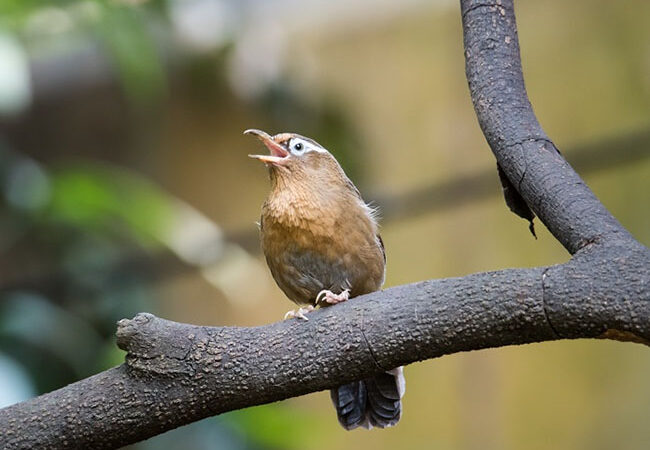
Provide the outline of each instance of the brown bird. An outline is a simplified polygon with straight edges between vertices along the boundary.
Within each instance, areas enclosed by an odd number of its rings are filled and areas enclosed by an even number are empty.
[[[386,258],[374,211],[363,200],[358,190],[332,155],[314,140],[292,133],[282,133],[272,136],[260,130],[251,129],[244,132],[260,139],[270,151],[270,155],[249,155],[267,164],[271,182],[271,191],[262,208],[260,227],[262,248],[273,277],[283,292],[301,307],[286,314],[284,318],[297,318],[308,320],[306,314],[317,306],[329,306],[357,296],[379,290],[384,282]],[[401,400],[405,386],[402,367],[361,381],[344,385],[332,390],[331,395],[340,424],[348,430],[361,426],[367,428],[378,427],[382,428],[395,425],[401,417]]]

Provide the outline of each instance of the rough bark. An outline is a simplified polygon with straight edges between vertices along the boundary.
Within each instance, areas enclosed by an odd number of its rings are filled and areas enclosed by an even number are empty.
[[[0,448],[116,448],[214,414],[327,389],[396,366],[461,351],[570,338],[604,337],[650,343],[650,251],[634,240],[606,210],[559,153],[538,124],[527,98],[521,71],[512,0],[489,2],[461,0],[468,80],[479,122],[502,169],[532,210],[573,256],[569,262],[555,266],[482,273],[459,278],[425,281],[384,290],[311,314],[308,322],[293,320],[252,328],[226,327],[202,327],[177,323],[142,314],[118,324],[118,345],[128,352],[125,364],[50,393],[0,410]]]

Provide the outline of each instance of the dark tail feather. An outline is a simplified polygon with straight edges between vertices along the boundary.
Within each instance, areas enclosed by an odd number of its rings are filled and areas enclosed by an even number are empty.
[[[337,412],[338,420],[345,429],[351,430],[360,426],[369,429],[373,427],[383,428],[395,425],[401,417],[401,398],[404,393],[405,386],[402,367],[380,374],[365,380],[344,385],[330,391],[331,397]]]
[[[345,429],[350,430],[361,426],[367,421],[365,415],[367,395],[364,381],[360,381],[344,385],[330,391],[332,400],[336,409],[339,422]]]
[[[376,427],[383,428],[395,425],[399,420],[401,416],[401,398],[404,390],[400,388],[400,376],[401,378],[401,386],[404,386],[402,371],[400,370],[396,373],[387,372],[377,375],[370,379],[365,380],[367,395],[366,415],[370,424]]]

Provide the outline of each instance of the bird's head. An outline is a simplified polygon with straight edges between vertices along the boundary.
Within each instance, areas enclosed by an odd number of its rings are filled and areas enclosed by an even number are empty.
[[[268,149],[270,153],[266,155],[248,155],[265,163],[269,168],[273,182],[280,179],[287,182],[312,179],[316,180],[322,179],[324,174],[328,174],[330,178],[337,176],[345,177],[337,161],[326,149],[312,139],[293,133],[280,133],[272,136],[263,131],[255,129],[249,129],[243,132],[257,137]]]

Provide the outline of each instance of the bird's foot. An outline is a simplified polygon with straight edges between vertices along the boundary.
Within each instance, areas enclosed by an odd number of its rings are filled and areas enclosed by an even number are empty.
[[[317,305],[319,302],[323,301],[330,304],[335,304],[343,302],[349,300],[350,290],[346,289],[339,294],[335,294],[329,290],[323,290],[318,293],[315,304]]]
[[[291,310],[286,313],[283,319],[287,319],[298,318],[308,321],[309,320],[306,316],[305,314],[314,310],[315,306],[309,305],[305,307],[301,307],[295,310]]]

